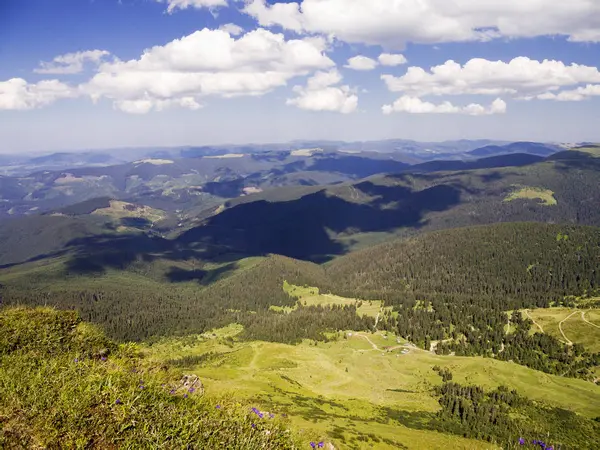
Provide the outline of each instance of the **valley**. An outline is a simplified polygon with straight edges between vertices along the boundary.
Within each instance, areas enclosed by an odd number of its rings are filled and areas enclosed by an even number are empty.
[[[214,404],[225,407],[234,420],[253,429],[259,425],[281,444],[265,441],[266,448],[302,448],[319,441],[331,449],[512,448],[521,439],[551,439],[560,449],[597,447],[600,394],[600,303],[600,217],[594,205],[600,202],[599,160],[589,151],[531,148],[529,155],[516,152],[522,145],[479,148],[477,158],[434,159],[413,165],[377,155],[295,149],[280,153],[236,151],[206,154],[191,162],[169,153],[144,157],[116,166],[88,167],[44,173],[17,182],[18,189],[45,189],[49,197],[14,198],[9,204],[44,202],[47,208],[0,218],[0,320],[27,331],[29,318],[42,321],[53,337],[55,320],[74,311],[96,335],[117,356],[108,372],[92,357],[85,371],[127,380],[119,401],[138,386],[122,372],[135,360],[136,372],[153,390],[154,401],[169,403],[175,412],[184,399],[213,421]],[[194,375],[202,384],[202,396],[197,399],[176,389],[168,401],[161,398],[177,380]],[[0,356],[8,361],[30,361],[27,341],[3,349],[0,335]],[[8,403],[0,411],[20,426],[60,429],[61,422],[22,421]],[[74,371],[80,358],[67,348],[71,363],[53,350],[49,354]],[[120,433],[135,441],[143,432],[134,427]],[[43,431],[28,431],[40,442],[50,438]],[[88,190],[91,179],[105,191]],[[202,168],[204,174],[188,175],[191,167]],[[128,397],[130,404],[147,401],[140,397]],[[3,369],[0,380],[16,373]],[[170,439],[157,430],[156,439]]]

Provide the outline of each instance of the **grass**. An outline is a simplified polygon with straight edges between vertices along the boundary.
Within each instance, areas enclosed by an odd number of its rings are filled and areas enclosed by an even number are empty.
[[[523,312],[523,316],[532,318],[543,330],[546,333],[555,337],[563,342],[566,342],[563,333],[570,342],[582,344],[588,350],[594,352],[600,352],[600,309],[549,308],[547,309],[541,309],[529,310],[528,313]],[[535,323],[532,327],[531,332],[540,332],[540,328]],[[564,320],[562,327],[563,334],[558,326]]]
[[[146,219],[153,223],[164,219],[167,215],[164,211],[141,205],[135,205],[126,202],[111,200],[110,203],[110,207],[95,210],[93,214],[109,216],[109,217],[121,219],[122,218],[139,218]]]
[[[363,448],[395,449],[400,448],[430,449],[445,448],[495,448],[489,444],[426,430],[423,421],[438,409],[437,401],[431,394],[432,387],[441,384],[441,378],[431,369],[436,365],[449,368],[454,375],[454,381],[464,384],[477,384],[491,389],[504,384],[528,398],[564,408],[592,418],[600,415],[600,387],[584,381],[553,376],[511,363],[480,357],[442,356],[408,346],[397,345],[395,335],[354,333],[350,336],[338,332],[336,341],[316,344],[307,341],[297,346],[262,342],[237,342],[230,328],[224,335],[234,339],[223,338],[221,330],[191,340],[170,338],[144,348],[148,357],[158,362],[198,355],[210,354],[211,358],[188,368],[203,379],[208,392],[214,395],[229,395],[254,401],[264,407],[288,414],[294,427],[327,436],[338,449]],[[383,347],[399,347],[388,352]],[[374,441],[370,433],[380,441]],[[376,346],[376,350],[365,336]]]
[[[592,146],[571,149],[580,152],[586,153],[596,157],[600,157],[600,145],[590,145]]]
[[[522,187],[514,186],[519,188],[509,194],[504,200],[504,202],[507,202],[519,199],[523,199],[540,200],[541,204],[546,206],[550,206],[557,205],[557,201],[554,196],[554,192],[550,190],[542,188],[536,187]]]
[[[347,298],[331,294],[321,294],[318,288],[305,286],[306,287],[297,286],[284,282],[284,291],[288,293],[291,297],[296,297],[301,305],[306,306],[349,305],[357,306],[357,314],[361,316],[370,316],[376,318],[385,309],[393,309],[383,307],[383,302],[378,300],[370,300],[364,301],[356,299]],[[277,311],[290,312],[295,309],[298,305],[294,307],[282,307],[272,306],[271,309]]]
[[[264,417],[260,419],[248,411],[250,407],[232,398],[215,398],[205,395],[201,389],[192,390],[182,384],[182,373],[162,364],[158,366],[140,357],[138,349],[130,344],[118,346],[107,340],[97,328],[79,321],[75,312],[46,309],[0,308],[0,448],[63,448],[84,449],[129,448],[149,449],[154,448],[174,449],[178,448],[291,449],[307,447],[309,439],[317,439],[318,435],[304,435],[301,439],[287,431],[289,425],[285,419]]]

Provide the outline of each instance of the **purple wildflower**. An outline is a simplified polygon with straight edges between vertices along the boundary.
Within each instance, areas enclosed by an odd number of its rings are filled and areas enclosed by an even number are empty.
[[[519,445],[524,445],[525,443],[525,439],[521,437],[520,439],[519,437]]]
[[[115,404],[119,405],[123,403],[122,402],[120,399],[117,399],[115,402]]]
[[[106,356],[102,356],[101,359],[101,361],[107,361],[107,357]]]
[[[171,395],[174,395],[176,391],[174,390],[176,389],[171,389],[170,392]]]
[[[184,394],[183,397],[184,398],[188,398],[188,394]]]
[[[261,418],[261,419],[265,416],[261,413],[258,413],[259,418]]]
[[[546,450],[554,450],[554,447],[552,446],[549,447],[548,446]]]
[[[74,360],[75,363],[78,363],[79,361],[78,357],[77,359],[76,357]]]
[[[271,419],[275,417],[275,414],[271,413],[269,413],[269,416]]]
[[[315,442],[312,442],[311,440],[310,445],[312,448],[316,448],[316,446]]]
[[[145,387],[146,386],[140,385],[140,389],[143,390]]]
[[[191,387],[191,389],[190,387],[188,391],[191,393],[194,393],[195,392],[195,388]]]
[[[320,448],[323,448],[324,447],[324,443],[325,442],[321,441],[316,445]]]
[[[252,428],[256,428],[256,426],[253,422],[253,424],[251,424]]]
[[[221,405],[216,405],[216,409],[221,409]]]

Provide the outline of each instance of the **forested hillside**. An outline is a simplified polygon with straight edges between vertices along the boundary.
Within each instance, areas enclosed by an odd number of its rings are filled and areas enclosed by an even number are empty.
[[[359,182],[326,187],[294,188],[264,192],[227,203],[228,208],[182,234],[177,240],[187,246],[218,245],[225,249],[252,254],[274,253],[321,262],[363,247],[399,236],[412,235],[426,231],[503,222],[525,222],[530,221],[600,226],[600,192],[598,180],[600,160],[577,152],[554,155],[553,160],[525,166],[429,173],[417,171],[393,175],[375,176]]]
[[[433,347],[440,353],[454,352],[466,355],[486,355],[514,361],[551,373],[589,378],[593,367],[600,365],[600,354],[589,354],[579,346],[567,347],[551,336],[538,334],[530,335],[531,321],[522,319],[520,313],[508,318],[505,311],[536,307],[547,307],[569,301],[567,297],[592,295],[600,290],[600,229],[593,227],[574,227],[528,223],[515,223],[440,231],[378,246],[337,259],[325,268],[330,281],[335,280],[336,291],[346,296],[367,299],[382,299],[397,311],[397,315],[387,314],[387,326],[428,350],[433,342],[444,341]],[[510,333],[505,328],[506,324],[513,327]]]

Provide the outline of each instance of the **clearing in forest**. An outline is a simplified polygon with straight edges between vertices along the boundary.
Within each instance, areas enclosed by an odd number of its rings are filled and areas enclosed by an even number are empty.
[[[504,200],[504,202],[508,202],[519,199],[523,199],[540,200],[540,204],[547,206],[557,205],[557,201],[554,196],[554,192],[550,190],[542,188],[536,187],[519,186],[515,186],[516,189],[507,196]]]
[[[153,223],[161,220],[165,218],[166,214],[164,211],[156,209],[143,205],[137,205],[121,201],[111,200],[110,203],[110,207],[95,210],[92,214],[109,216],[115,218],[121,219],[122,218],[136,218],[145,219]]]
[[[600,309],[549,308],[523,311],[524,317],[532,320],[535,322],[531,329],[531,333],[540,332],[540,326],[544,333],[551,335],[565,343],[577,343],[581,344],[588,350],[594,352],[600,351]]]
[[[299,303],[303,306],[348,305],[353,305],[357,306],[357,311],[358,315],[362,316],[366,315],[375,318],[386,310],[391,311],[392,308],[383,308],[383,301],[375,300],[362,300],[342,297],[331,294],[321,294],[318,288],[312,287],[305,287],[297,286],[284,282],[283,290],[291,296],[297,298]],[[291,308],[287,307],[280,307],[272,306],[271,309],[289,312],[296,308],[297,306]]]

